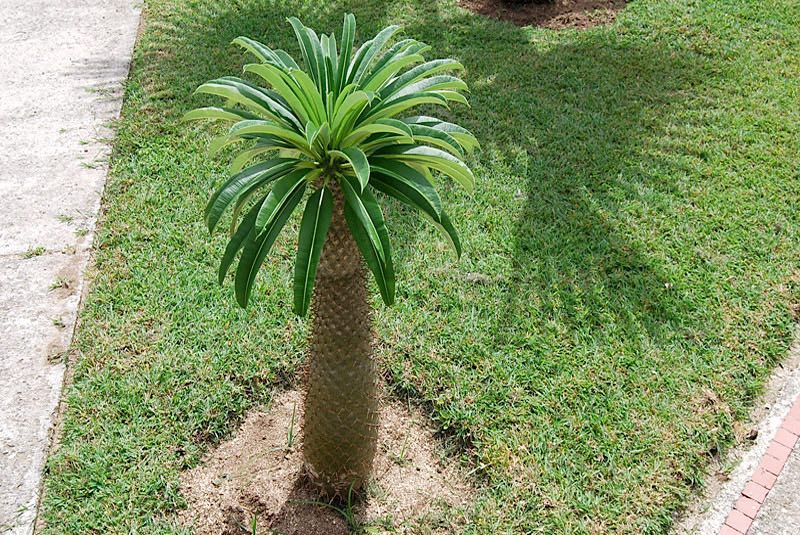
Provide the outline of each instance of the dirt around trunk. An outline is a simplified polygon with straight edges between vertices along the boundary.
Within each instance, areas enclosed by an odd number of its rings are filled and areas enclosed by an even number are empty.
[[[558,0],[544,3],[526,2],[519,0],[459,0],[460,6],[482,15],[509,21],[520,26],[531,25],[554,29],[574,28],[583,29],[613,22],[616,17],[617,12],[624,8],[627,0]]]
[[[309,535],[331,535],[346,534],[357,525],[379,530],[382,526],[403,533],[420,522],[436,526],[440,533],[453,533],[464,520],[460,510],[473,499],[474,492],[456,463],[442,465],[437,457],[435,440],[422,415],[411,412],[397,402],[382,406],[379,447],[374,466],[374,477],[367,487],[367,498],[348,511],[347,504],[321,504],[302,474],[302,395],[297,391],[289,391],[276,398],[268,412],[253,412],[246,419],[236,435],[208,454],[202,464],[184,474],[181,481],[188,508],[180,513],[180,520],[200,535],[228,535],[253,533],[253,522],[258,534]],[[350,523],[334,507],[353,513]]]

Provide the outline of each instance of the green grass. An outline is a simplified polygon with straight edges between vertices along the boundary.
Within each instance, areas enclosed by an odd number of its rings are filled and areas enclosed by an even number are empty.
[[[240,33],[297,52],[286,17],[294,14],[319,31],[339,31],[342,11],[356,12],[361,38],[392,22],[403,23],[408,33],[433,45],[433,56],[453,56],[465,63],[473,108],[452,110],[453,117],[476,133],[484,147],[473,163],[480,183],[473,199],[448,186],[446,204],[464,239],[465,258],[455,264],[445,244],[421,220],[392,204],[387,213],[398,255],[398,305],[376,312],[381,358],[391,390],[423,405],[452,451],[476,476],[480,495],[465,513],[468,533],[661,533],[700,484],[709,458],[735,441],[735,422],[744,418],[768,375],[787,350],[793,332],[792,305],[800,300],[800,176],[800,27],[800,5],[793,1],[635,0],[612,26],[580,32],[525,29],[473,15],[449,0],[308,0],[147,0],[147,20],[127,88],[96,247],[96,276],[74,345],[78,353],[59,450],[49,460],[43,511],[47,533],[178,533],[173,513],[184,505],[177,486],[180,471],[197,463],[204,451],[231,432],[247,409],[267,402],[276,390],[295,383],[303,357],[305,324],[291,316],[291,261],[297,235],[287,231],[261,275],[253,306],[244,312],[235,306],[231,284],[217,287],[214,274],[225,236],[208,239],[201,214],[212,185],[224,177],[225,162],[206,159],[210,127],[178,124],[182,113],[200,103],[190,92],[208,78],[238,72],[244,54],[227,44]]]

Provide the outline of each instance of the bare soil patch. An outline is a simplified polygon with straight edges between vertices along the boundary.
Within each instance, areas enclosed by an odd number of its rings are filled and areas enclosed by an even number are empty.
[[[544,3],[526,2],[519,0],[458,0],[461,6],[472,11],[485,16],[509,21],[520,26],[526,26],[530,25],[554,29],[574,28],[583,29],[599,25],[608,24],[615,20],[617,12],[624,8],[627,0],[559,0]]]
[[[254,520],[259,534],[306,535],[343,535],[349,533],[348,522],[332,506],[345,509],[347,504],[320,505],[312,488],[307,485],[302,472],[302,395],[297,391],[289,391],[276,398],[268,412],[253,412],[248,416],[235,436],[208,454],[203,463],[182,475],[182,490],[189,507],[180,514],[182,523],[192,526],[197,535],[230,535],[251,533]],[[356,522],[380,531],[380,525],[403,533],[420,522],[436,527],[431,533],[453,533],[463,521],[463,514],[455,514],[473,499],[474,491],[456,463],[442,464],[437,457],[435,439],[430,428],[424,425],[424,418],[397,403],[384,405],[373,479],[366,492],[366,498],[353,506]],[[289,447],[289,428],[294,430],[293,444]]]

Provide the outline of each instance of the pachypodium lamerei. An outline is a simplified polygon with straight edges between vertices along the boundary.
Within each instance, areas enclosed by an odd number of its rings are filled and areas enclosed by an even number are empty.
[[[420,105],[447,106],[452,102],[466,104],[466,83],[451,73],[464,68],[455,59],[424,60],[430,46],[413,39],[395,39],[400,27],[389,26],[354,50],[356,18],[347,14],[338,48],[335,35],[318,35],[295,18],[289,19],[300,45],[303,67],[283,50],[275,50],[243,36],[233,40],[257,59],[243,68],[259,84],[237,77],[223,77],[201,85],[196,92],[226,98],[224,107],[204,107],[186,113],[185,120],[213,119],[234,123],[227,132],[212,142],[212,154],[227,146],[241,142],[231,165],[231,176],[210,196],[204,220],[212,232],[229,209],[233,212],[230,238],[221,260],[219,279],[221,284],[238,256],[235,278],[235,295],[240,306],[247,306],[258,270],[293,211],[304,201],[294,274],[294,309],[299,316],[313,310],[305,403],[303,452],[306,472],[326,496],[343,496],[362,487],[369,476],[376,448],[379,414],[367,269],[372,273],[384,302],[391,305],[395,296],[395,279],[389,235],[379,201],[385,195],[417,210],[443,233],[459,256],[462,250],[455,228],[443,209],[434,174],[444,174],[472,192],[475,178],[463,159],[479,142],[463,127],[430,116],[410,115],[410,110]]]

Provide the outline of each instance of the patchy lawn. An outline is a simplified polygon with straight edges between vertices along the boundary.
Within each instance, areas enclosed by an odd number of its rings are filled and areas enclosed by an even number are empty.
[[[177,488],[179,471],[197,464],[205,450],[234,430],[245,412],[297,381],[307,331],[291,314],[292,232],[286,232],[260,276],[253,307],[243,312],[234,305],[232,285],[216,286],[216,267],[225,236],[208,239],[201,213],[213,183],[225,176],[225,160],[207,160],[210,126],[178,124],[181,114],[201,102],[190,93],[208,78],[238,72],[244,54],[227,43],[242,33],[297,53],[286,15],[298,15],[306,24],[326,32],[339,31],[343,10],[357,14],[360,40],[393,21],[434,46],[432,56],[452,55],[465,63],[473,108],[454,108],[453,117],[476,133],[484,148],[474,161],[479,184],[474,199],[448,187],[446,205],[462,235],[466,255],[456,264],[445,245],[423,221],[392,204],[386,216],[397,229],[398,305],[376,312],[381,357],[390,391],[422,406],[440,432],[446,454],[472,471],[481,491],[466,515],[467,533],[661,533],[700,484],[708,459],[742,435],[737,426],[790,342],[800,290],[800,90],[800,4],[794,1],[635,0],[610,25],[579,32],[521,28],[460,9],[455,0],[344,0],[333,2],[286,0],[146,0],[147,18],[128,85],[96,247],[96,273],[74,346],[74,382],[68,389],[60,448],[49,461],[43,510],[45,533],[178,533],[175,511],[185,505]]]

